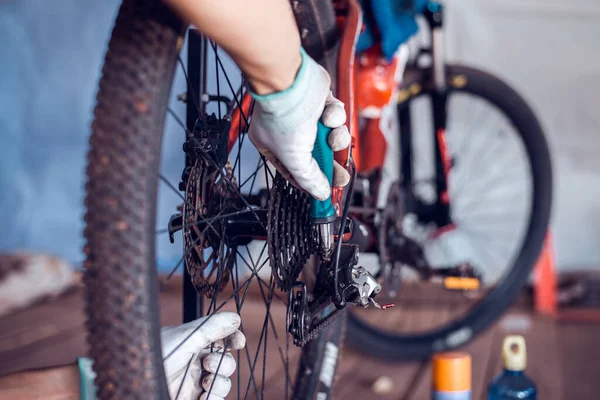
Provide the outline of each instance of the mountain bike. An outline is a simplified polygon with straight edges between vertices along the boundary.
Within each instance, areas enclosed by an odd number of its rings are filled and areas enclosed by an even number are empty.
[[[171,87],[177,64],[184,65],[179,55],[188,28],[157,0],[123,0],[107,52],[95,108],[87,171],[85,273],[88,342],[94,363],[99,398],[168,398],[163,366],[159,334],[159,284],[156,267],[155,243],[167,234],[172,241],[182,240],[184,253],[176,267],[184,264],[184,320],[229,309],[242,315],[242,332],[261,332],[257,341],[249,340],[245,349],[237,352],[237,368],[230,397],[263,398],[276,389],[278,398],[331,398],[348,308],[388,308],[374,299],[382,289],[377,281],[386,275],[359,265],[359,230],[369,226],[372,215],[362,221],[355,209],[368,207],[364,190],[354,192],[355,187],[368,185],[369,179],[357,166],[352,150],[334,155],[335,159],[351,171],[352,178],[347,188],[332,187],[332,197],[325,203],[317,202],[282,178],[253,148],[246,137],[253,105],[242,76],[235,79],[224,67],[223,53],[212,42],[189,35],[189,43],[202,46],[199,74],[187,75],[187,125],[168,108]],[[330,72],[336,96],[344,102],[356,150],[360,149],[359,119],[354,106],[354,63],[356,39],[361,28],[362,12],[356,1],[303,0],[292,3],[304,49]],[[168,113],[185,133],[182,147],[186,164],[176,185],[160,172],[163,127]],[[179,196],[182,205],[158,231],[156,214],[159,186]],[[208,94],[205,84],[211,66],[217,93]],[[534,178],[534,197],[547,194]],[[372,334],[360,327],[353,343]],[[542,215],[529,223],[539,230],[545,211],[540,207]],[[546,160],[543,151],[537,155],[534,171]],[[322,157],[322,164],[332,163],[333,154]],[[216,111],[207,113],[209,103]]]
[[[383,288],[377,299],[397,304],[391,311],[352,309],[348,324],[348,342],[357,349],[387,360],[422,359],[435,352],[454,349],[471,340],[497,320],[520,293],[540,253],[549,222],[552,192],[552,170],[548,148],[541,126],[530,107],[511,87],[491,74],[471,67],[445,64],[443,45],[444,6],[436,1],[428,1],[422,13],[425,37],[413,52],[394,101],[396,105],[387,139],[396,142],[391,154],[376,144],[380,126],[372,120],[364,124],[361,140],[368,143],[356,147],[368,148],[360,159],[351,216],[370,240],[363,237],[361,250],[378,253],[380,263],[371,270]],[[399,161],[386,166],[383,161],[391,159]]]

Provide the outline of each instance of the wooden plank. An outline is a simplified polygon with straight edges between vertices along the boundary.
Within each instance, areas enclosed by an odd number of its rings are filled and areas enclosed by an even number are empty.
[[[0,337],[0,375],[6,374],[24,369],[38,368],[75,362],[76,357],[86,353],[83,328],[84,318],[80,290],[73,290],[53,299],[46,299],[34,306],[4,317],[0,321],[1,330]]]
[[[560,345],[558,363],[561,367],[561,373],[560,380],[562,384],[561,399],[598,399],[600,391],[600,365],[598,361],[600,357],[600,347],[598,343],[600,336],[600,324],[574,324],[561,324],[557,326],[558,336]]]
[[[473,356],[473,399],[483,398],[489,381],[501,368],[500,354],[502,338],[509,333],[523,334],[527,340],[529,359],[528,372],[538,384],[541,398],[548,400],[577,399],[595,399],[600,389],[600,368],[596,362],[600,355],[597,339],[600,335],[600,325],[578,324],[557,324],[551,320],[530,314],[525,307],[514,308],[500,323],[464,348]],[[53,299],[47,299],[27,309],[0,319],[0,375],[27,368],[35,368],[71,362],[78,356],[85,355],[83,300],[83,291],[80,287]],[[427,363],[390,363],[371,358],[347,348],[342,354],[335,393],[337,398],[362,398],[424,400],[430,397],[431,368]],[[273,320],[279,335],[279,346],[274,339],[273,329],[269,323],[265,399],[284,399],[285,376],[278,348],[285,348],[285,305],[278,299],[272,307]],[[412,330],[424,317],[429,320],[447,318],[455,308],[443,305],[449,298],[445,293],[427,305],[378,315],[377,319],[384,318],[389,326],[401,331]],[[249,351],[252,360],[256,350],[265,312],[264,304],[257,286],[252,285],[242,313],[244,330],[248,337]],[[181,320],[181,278],[174,278],[161,292],[161,315],[163,324],[178,324]],[[371,391],[371,384],[382,375],[390,377],[394,385],[388,393],[376,394]],[[240,362],[240,377],[247,382],[249,375],[248,362],[243,352]],[[299,352],[290,342],[292,378]],[[260,373],[255,377],[261,382],[263,360],[261,356],[256,367]],[[226,309],[236,310],[233,302]],[[237,393],[235,376],[233,393]]]
[[[419,363],[409,362],[389,362],[383,361],[349,350],[344,353],[340,367],[340,377],[335,391],[336,395],[335,398],[376,398],[379,400],[388,400],[397,399],[401,397],[405,391],[407,386],[418,371]],[[392,384],[388,391],[376,393],[372,389],[373,384],[380,378],[386,378],[390,380]]]

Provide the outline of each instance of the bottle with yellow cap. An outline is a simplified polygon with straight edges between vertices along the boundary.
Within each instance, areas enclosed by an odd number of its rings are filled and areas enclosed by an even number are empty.
[[[519,335],[506,336],[503,342],[502,351],[502,356],[504,367],[504,371],[494,378],[490,384],[488,390],[488,400],[501,400],[520,399],[535,400],[537,395],[536,384],[525,374],[526,362],[526,350],[525,339]]]
[[[460,352],[449,352],[435,354],[432,359],[432,376],[433,380],[432,385],[432,400],[471,400],[471,359],[469,354]]]

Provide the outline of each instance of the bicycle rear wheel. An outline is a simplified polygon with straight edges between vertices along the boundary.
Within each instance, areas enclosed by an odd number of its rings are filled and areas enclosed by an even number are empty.
[[[208,317],[221,310],[237,311],[242,317],[242,331],[251,325],[260,329],[260,337],[237,354],[238,371],[232,378],[233,388],[229,397],[262,399],[273,382],[285,381],[283,398],[329,399],[339,351],[329,354],[326,375],[319,373],[328,347],[339,349],[343,323],[343,317],[305,348],[293,351],[287,343],[285,319],[286,300],[276,288],[271,274],[262,269],[268,262],[266,243],[257,245],[258,251],[248,247],[248,242],[228,241],[226,217],[252,213],[264,225],[265,221],[259,217],[260,207],[248,203],[249,196],[257,196],[258,186],[255,182],[262,179],[268,193],[273,173],[245,138],[249,116],[240,111],[237,136],[225,151],[226,164],[213,165],[210,156],[195,160],[182,178],[184,196],[160,171],[163,128],[169,106],[169,96],[186,27],[158,0],[123,0],[107,52],[95,110],[87,169],[85,231],[85,274],[88,339],[100,399],[169,399],[164,370],[160,344],[159,285],[156,267],[156,235],[166,233],[156,229],[157,201],[160,181],[182,201],[180,225],[184,234],[185,253],[175,264],[174,271],[185,262],[187,268],[197,267],[192,274],[195,286],[210,298]],[[299,5],[305,12],[301,20],[320,17],[319,29],[304,37],[312,38],[334,30],[334,15],[329,1],[307,2]],[[213,54],[217,91],[229,87],[234,105],[239,107],[245,88],[243,78],[239,87],[232,87],[215,45]],[[210,192],[207,203],[198,203],[200,186]],[[248,292],[253,292],[261,302],[249,309]],[[203,93],[197,93],[190,102],[200,103]],[[243,158],[253,154],[254,163],[243,162]],[[226,119],[219,115],[212,121],[219,124]],[[320,48],[323,54],[332,48],[329,44]],[[267,368],[267,362],[277,363],[275,369]],[[206,177],[208,168],[214,175]],[[187,140],[194,132],[186,132]],[[267,375],[269,369],[277,373]]]
[[[513,303],[523,287],[540,252],[549,222],[552,192],[552,177],[550,157],[541,126],[529,106],[513,89],[492,75],[473,68],[451,65],[447,67],[448,99],[446,136],[453,164],[448,175],[452,226],[428,232],[424,241],[413,238],[423,248],[427,262],[434,268],[449,265],[443,263],[443,259],[451,259],[450,265],[459,265],[466,261],[482,268],[484,283],[490,285],[473,298],[460,291],[451,292],[434,283],[401,283],[395,303],[397,307],[388,311],[364,310],[353,312],[349,318],[348,337],[350,345],[378,357],[393,360],[426,358],[434,352],[450,350],[465,344],[487,328]],[[437,89],[429,86],[425,70],[411,69],[407,73],[400,92],[398,109],[400,113],[421,105]],[[416,187],[405,188],[397,184],[390,189],[389,206],[398,203],[396,212],[384,213],[383,219],[389,218],[389,227],[400,224],[418,191]],[[466,100],[476,100],[480,108],[452,107],[453,101],[463,105]],[[416,123],[428,118],[431,114],[413,112],[412,122]],[[516,210],[518,224],[513,231],[509,223]],[[460,257],[469,256],[466,260],[456,258],[451,252],[461,248]],[[431,153],[415,151],[414,158],[425,157]],[[490,122],[502,122],[501,128],[490,129]],[[494,161],[505,161],[504,168],[495,168]],[[497,217],[480,226],[491,213]],[[417,220],[427,220],[412,208]],[[494,110],[499,117],[485,119]],[[452,124],[462,115],[461,125]],[[470,199],[463,195],[470,186]],[[502,178],[508,187],[501,191]],[[400,231],[407,232],[406,220]],[[464,121],[476,124],[465,128]],[[506,236],[497,238],[500,231]],[[499,194],[509,195],[499,199]],[[385,292],[386,282],[381,282]],[[465,235],[452,237],[454,233]],[[514,142],[516,147],[507,146]]]

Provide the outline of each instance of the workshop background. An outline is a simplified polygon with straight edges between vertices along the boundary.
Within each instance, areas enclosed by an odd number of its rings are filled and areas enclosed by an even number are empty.
[[[543,126],[550,147],[555,180],[551,226],[554,245],[544,258],[547,275],[528,288],[505,315],[462,349],[473,357],[473,398],[481,398],[489,382],[501,369],[501,344],[505,334],[522,333],[527,340],[528,368],[545,400],[594,400],[600,388],[598,292],[600,267],[600,114],[597,110],[600,100],[600,1],[591,0],[448,0],[445,27],[446,60],[462,63],[489,71],[514,87],[532,107]],[[0,0],[0,228],[0,253],[3,257],[20,249],[51,254],[59,258],[32,257],[31,268],[10,283],[9,264],[0,262],[0,327],[0,380],[13,372],[71,363],[87,352],[85,338],[84,287],[70,267],[82,268],[85,166],[92,113],[104,55],[120,0],[89,1],[71,0]],[[347,346],[344,350],[335,393],[336,398],[350,397],[388,399],[422,400],[430,397],[432,369],[430,360],[393,363],[374,358]],[[182,129],[172,117],[167,117],[162,174],[176,184],[182,172]],[[416,311],[397,307],[391,325],[410,327],[455,312],[452,303],[435,299]],[[169,283],[160,286],[162,324],[179,324],[182,316],[182,278],[177,276]],[[559,312],[550,316],[540,308],[537,299],[556,294],[553,279],[564,281],[566,271],[593,271],[592,278],[559,287]],[[157,241],[159,270],[165,274],[180,259],[183,250],[180,237],[172,245],[163,234]],[[164,227],[182,199],[161,183],[158,207],[159,227]],[[171,97],[171,109],[185,120],[185,105],[175,99],[186,90],[185,77],[179,67]],[[283,371],[273,368],[266,386],[268,399],[282,399]],[[244,319],[249,343],[258,343],[259,319]],[[387,379],[387,398],[376,385]],[[559,276],[549,271],[554,253]],[[263,307],[257,294],[247,303]],[[236,68],[223,54],[226,70]],[[181,60],[187,59],[184,45]]]
[[[77,266],[82,260],[83,198],[85,157],[92,113],[102,62],[119,1],[87,2],[72,0],[2,0],[0,4],[0,196],[0,250],[26,249],[47,252],[64,257]],[[480,67],[499,76],[514,86],[532,106],[543,125],[550,145],[555,173],[555,191],[552,224],[558,270],[596,268],[600,265],[599,228],[600,208],[596,199],[600,197],[600,115],[597,110],[600,87],[600,48],[596,45],[600,32],[600,3],[589,0],[448,0],[446,46],[448,60]],[[171,171],[175,180],[183,162],[179,148],[180,144],[181,130],[172,120],[168,122],[162,171]],[[160,264],[167,265],[170,257],[180,254],[180,247],[159,240]],[[165,216],[171,214],[178,199],[161,196],[159,214]],[[173,93],[183,92],[185,86],[180,69]],[[184,105],[173,102],[174,111],[184,115]]]

